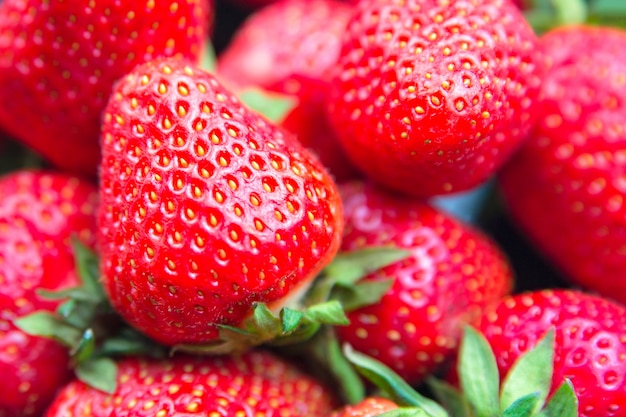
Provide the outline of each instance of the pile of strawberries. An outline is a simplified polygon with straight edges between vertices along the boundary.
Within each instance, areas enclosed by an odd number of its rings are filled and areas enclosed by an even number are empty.
[[[0,235],[0,417],[46,416],[419,417],[626,417],[626,31],[608,26],[562,22],[540,32],[528,22],[534,6],[507,0],[231,0],[144,1],[4,0],[0,2]],[[485,189],[526,239],[566,284],[557,287],[549,283],[525,292],[507,252],[484,228],[440,207],[440,200]],[[237,9],[244,18],[232,33],[221,33],[225,11]],[[211,46],[216,38],[229,40],[215,52]],[[579,11],[586,3],[573,0],[568,7]]]

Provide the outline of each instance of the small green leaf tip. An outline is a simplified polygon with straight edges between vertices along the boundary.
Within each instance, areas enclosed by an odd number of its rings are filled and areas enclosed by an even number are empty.
[[[570,380],[566,379],[555,392],[545,407],[538,415],[538,417],[576,417],[579,415],[578,410],[578,400],[575,393],[574,388]]]
[[[552,380],[553,368],[554,346],[554,329],[552,328],[547,333],[536,345],[533,349],[529,350],[518,359],[509,371],[503,382],[500,401],[500,406],[502,411],[508,408],[515,401],[525,396],[533,393],[537,395],[537,400],[533,410],[533,414],[541,409],[549,392]]]
[[[109,394],[115,393],[117,386],[117,365],[115,361],[109,358],[103,358],[93,358],[80,364],[75,370],[77,378],[88,385]]]
[[[489,343],[482,334],[470,326],[465,326],[459,352],[459,362],[458,371],[462,390],[476,417],[496,417],[500,414],[499,393],[499,374],[495,357]]]
[[[251,109],[262,115],[269,120],[279,124],[286,116],[290,112],[298,105],[298,101],[295,97],[283,94],[275,93],[263,90],[257,87],[252,88],[247,88],[239,93],[239,97],[242,102]]]
[[[371,357],[355,351],[350,345],[345,344],[343,348],[344,355],[360,374],[375,385],[395,402],[401,406],[414,407],[422,409],[427,417],[448,417],[447,412],[438,404],[434,401],[418,393],[411,386],[392,370],[381,362]]]

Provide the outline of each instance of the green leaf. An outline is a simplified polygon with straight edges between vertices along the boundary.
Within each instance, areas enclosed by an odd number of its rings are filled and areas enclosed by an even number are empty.
[[[574,390],[574,388],[570,380],[565,380],[560,386],[550,399],[545,407],[536,417],[578,417],[578,400]]]
[[[366,392],[364,384],[362,379],[344,355],[340,344],[337,338],[333,326],[324,326],[314,339],[307,343],[307,347],[310,348],[311,355],[320,363],[324,370],[330,373],[338,388],[339,392],[339,397],[347,404],[356,404],[360,402],[365,398]]]
[[[339,253],[328,266],[324,269],[324,275],[331,276],[335,284],[349,286],[355,283],[367,275],[380,269],[407,258],[412,252],[392,246],[384,246],[382,247],[370,247],[355,251],[345,252]]]
[[[436,400],[443,405],[450,415],[450,417],[471,417],[470,411],[468,405],[460,391],[451,385],[444,381],[433,377],[426,379],[427,386],[431,389]]]
[[[92,329],[86,329],[83,334],[80,340],[75,349],[71,353],[77,363],[81,363],[86,361],[93,356],[96,347],[94,334]]]
[[[626,16],[626,3],[622,0],[592,0],[589,5],[591,13],[609,16]]]
[[[310,321],[323,324],[338,325],[348,325],[350,322],[345,313],[341,304],[337,300],[333,300],[322,303],[313,305],[304,311],[305,318]]]
[[[344,345],[343,351],[345,356],[359,372],[362,375],[380,389],[394,401],[401,406],[419,407],[424,410],[427,417],[448,417],[446,411],[438,404],[432,400],[423,396],[416,391],[398,375],[392,370],[381,362],[371,357],[357,352],[348,345]]]
[[[29,315],[14,320],[14,324],[20,329],[26,333],[31,335],[54,339],[66,346],[71,347],[76,346],[82,338],[82,332],[74,327],[67,324],[51,313],[47,312],[36,312]]]
[[[333,289],[332,298],[338,301],[342,304],[345,311],[352,311],[365,306],[376,304],[390,289],[394,283],[394,279],[386,279],[384,280],[373,280],[361,281],[350,287],[346,286],[337,286]]]
[[[552,4],[556,12],[556,19],[559,25],[570,25],[581,24],[586,22],[588,14],[588,7],[585,0],[552,0]]]
[[[239,99],[251,109],[263,115],[269,120],[277,123],[281,122],[290,111],[298,105],[298,100],[292,96],[265,91],[257,87],[245,89],[239,93]]]
[[[500,402],[500,409],[505,410],[516,400],[532,393],[537,393],[537,400],[534,412],[539,411],[542,407],[549,392],[552,380],[553,368],[554,346],[554,329],[550,329],[544,337],[539,341],[535,347],[519,357],[519,358],[510,370],[505,378],[502,386]]]
[[[477,417],[498,417],[500,413],[499,400],[499,375],[496,360],[489,344],[481,333],[466,325],[459,351],[459,375],[462,389],[465,394]]]
[[[502,412],[501,417],[529,417],[533,415],[533,411],[537,404],[539,403],[540,397],[538,393],[532,393],[519,398],[515,401],[506,409]]]
[[[106,338],[98,350],[98,355],[107,357],[135,355],[138,354],[159,358],[165,357],[167,353],[167,349],[163,346],[132,328],[127,327],[122,329],[119,333],[113,336]]]
[[[101,358],[95,358],[79,364],[75,369],[77,378],[93,388],[100,390],[109,394],[115,393],[117,386],[117,364],[112,359],[103,357]]]
[[[254,308],[252,319],[246,323],[246,328],[252,332],[259,335],[261,339],[266,340],[274,337],[278,335],[282,332],[282,323],[279,317],[278,317],[263,303],[257,303]]]
[[[72,238],[72,245],[78,274],[82,281],[83,285],[88,292],[98,296],[98,300],[107,300],[103,288],[99,281],[100,274],[99,261],[97,254],[80,242],[77,238]]]
[[[304,313],[300,311],[289,308],[283,308],[280,313],[282,324],[282,332],[285,334],[293,333],[301,323],[304,317]]]
[[[378,415],[377,417],[428,417],[429,415],[423,409],[415,407],[403,407],[388,411]]]

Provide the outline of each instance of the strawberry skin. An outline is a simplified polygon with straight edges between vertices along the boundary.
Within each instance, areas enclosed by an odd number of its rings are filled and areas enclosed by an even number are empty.
[[[197,60],[202,51],[209,25],[212,2],[208,0],[177,2],[148,1],[139,3],[108,0],[88,3],[80,7],[62,0],[6,0],[0,7],[0,107],[0,126],[13,136],[38,152],[45,158],[60,168],[82,174],[95,176],[99,159],[98,142],[102,111],[107,102],[114,82],[138,64],[158,56],[180,56]]]
[[[327,118],[325,106],[331,72],[339,58],[341,38],[353,10],[352,6],[337,0],[281,0],[251,14],[235,33],[232,40],[218,58],[217,73],[229,82],[240,87],[258,86],[268,90],[297,97],[298,105],[286,115],[282,125],[295,134],[303,145],[313,150],[338,181],[356,177],[358,172],[349,162]]]
[[[59,386],[70,377],[67,350],[54,341],[25,334],[13,324],[13,320],[38,310],[53,310],[59,302],[44,300],[37,295],[36,290],[41,289],[51,290],[69,288],[78,283],[70,241],[74,235],[85,244],[93,247],[95,240],[97,191],[95,185],[64,174],[39,171],[18,171],[2,177],[0,181],[0,376],[0,417],[38,416],[52,399]]]
[[[626,205],[622,203],[626,188],[625,181],[626,105],[621,98],[626,96],[626,84],[622,81],[626,70],[626,61],[618,59],[626,48],[626,32],[615,29],[574,26],[555,30],[543,35],[540,45],[549,59],[549,67],[542,86],[542,97],[537,107],[542,116],[527,143],[500,175],[501,190],[512,219],[525,233],[543,255],[562,271],[565,278],[576,284],[624,303],[626,299],[626,253],[623,248],[626,237]]]
[[[501,375],[506,375],[515,359],[534,346],[541,337],[551,328],[555,328],[555,348],[553,390],[565,377],[570,379],[579,400],[579,417],[615,417],[624,415],[626,404],[626,308],[600,297],[570,290],[543,290],[508,297],[487,309],[478,327],[483,333],[494,350]]]
[[[181,60],[159,59],[140,66],[119,83],[106,110],[102,136],[101,201],[99,219],[103,282],[114,307],[133,325],[153,338],[167,345],[208,342],[217,338],[217,324],[237,325],[250,314],[254,303],[263,302],[275,310],[307,288],[313,278],[333,257],[339,246],[343,224],[341,201],[335,184],[319,162],[289,134],[247,108],[211,75]]]
[[[239,356],[215,357],[196,357],[178,356],[172,359],[162,361],[137,358],[128,358],[119,362],[118,388],[114,394],[107,394],[76,380],[64,387],[45,415],[47,417],[57,417],[89,415],[93,417],[198,415],[216,417],[256,417],[260,416],[325,417],[330,413],[335,403],[332,393],[322,385],[287,362],[266,352],[255,351]]]
[[[480,184],[496,171],[519,146],[535,116],[533,108],[540,82],[536,37],[519,10],[510,0],[376,0],[359,2],[344,34],[341,55],[331,86],[329,106],[330,119],[350,159],[374,182],[409,195],[424,197],[466,190]]]
[[[512,286],[512,272],[503,254],[495,244],[479,232],[418,200],[412,200],[389,194],[371,185],[350,183],[341,185],[345,214],[345,231],[341,251],[350,251],[369,246],[393,245],[411,251],[407,258],[366,276],[365,280],[394,279],[393,285],[378,303],[352,311],[348,315],[351,325],[336,328],[340,340],[351,344],[355,350],[374,357],[387,365],[410,383],[417,383],[441,366],[456,350],[463,325],[476,319],[485,305],[498,300],[509,292]]]
[[[375,417],[387,412],[398,408],[398,405],[387,399],[380,397],[368,397],[359,403],[354,405],[349,405],[333,412],[329,417]]]

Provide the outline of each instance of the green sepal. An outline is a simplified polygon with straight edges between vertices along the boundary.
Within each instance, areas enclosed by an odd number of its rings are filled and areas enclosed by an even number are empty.
[[[109,394],[115,393],[117,386],[117,374],[118,370],[116,362],[109,358],[101,357],[99,358],[93,358],[78,364],[75,370],[77,378],[88,385]]]
[[[383,413],[378,415],[377,417],[429,417],[429,414],[422,409],[418,407],[401,407],[396,409],[387,411]]]
[[[456,388],[450,384],[434,377],[428,377],[426,382],[436,400],[444,406],[450,416],[451,417],[471,417],[469,406],[462,393]]]
[[[77,363],[81,363],[86,361],[93,356],[96,348],[96,343],[94,334],[93,329],[89,328],[84,331],[80,340],[71,353],[71,355]]]
[[[315,336],[313,340],[307,342],[307,347],[310,353],[317,361],[331,376],[335,382],[338,388],[339,396],[345,404],[357,404],[366,398],[366,390],[363,380],[343,354],[341,345],[337,338],[334,328],[330,326],[324,326]]]
[[[332,299],[336,299],[343,303],[345,311],[375,303],[383,297],[393,283],[392,279],[382,281],[377,284],[371,284],[360,281],[369,274],[406,258],[410,255],[410,251],[391,246],[384,246],[380,247],[369,247],[354,251],[338,253],[333,260],[322,272],[306,296],[305,303],[309,305]]]
[[[349,361],[357,370],[361,375],[371,382],[400,406],[417,407],[422,409],[427,417],[448,417],[448,415],[442,407],[434,401],[420,394],[416,391],[405,381],[391,369],[378,360],[363,354],[356,351],[350,346],[346,344],[343,348],[343,353]]]
[[[554,329],[550,329],[544,337],[537,343],[535,347],[522,355],[514,364],[507,374],[502,384],[500,399],[500,407],[501,411],[510,408],[511,404],[517,400],[530,394],[535,394],[537,399],[533,414],[542,408],[549,392],[552,380],[553,368],[554,346]]]
[[[217,58],[214,46],[210,39],[206,39],[199,62],[199,67],[203,70],[212,74],[215,74],[216,70]]]
[[[76,346],[80,341],[82,337],[81,330],[69,325],[54,314],[49,312],[38,311],[14,320],[13,323],[21,330],[30,335],[48,338],[55,340],[66,346]]]
[[[532,393],[521,397],[517,399],[507,408],[502,412],[501,417],[530,417],[533,415],[533,411],[540,402],[540,395],[537,393]]]
[[[578,410],[578,400],[575,393],[574,388],[570,380],[566,379],[559,387],[550,399],[546,405],[536,417],[576,417],[579,415]]]
[[[240,91],[238,95],[240,100],[249,108],[259,113],[269,120],[276,123],[280,123],[286,116],[290,112],[300,103],[295,96],[266,91],[256,87],[251,87]]]
[[[142,333],[130,327],[122,327],[119,332],[106,338],[99,347],[98,354],[104,357],[111,357],[135,355],[149,356],[155,358],[165,358],[168,354],[168,348],[159,344]]]
[[[488,342],[483,335],[471,327],[465,326],[459,352],[459,364],[458,371],[462,390],[476,417],[496,417],[500,414],[499,393],[499,375],[495,356]]]
[[[294,332],[300,324],[306,315],[301,311],[286,307],[281,310],[282,334],[288,334]]]

